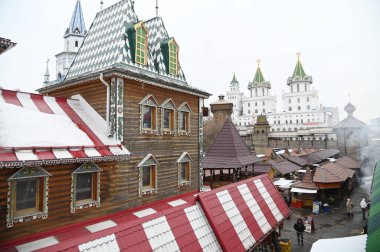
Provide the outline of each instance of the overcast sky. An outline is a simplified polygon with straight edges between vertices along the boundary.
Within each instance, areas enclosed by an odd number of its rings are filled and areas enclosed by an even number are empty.
[[[296,52],[301,51],[301,61],[307,74],[313,76],[313,87],[319,91],[319,102],[326,106],[339,107],[341,121],[347,114],[342,110],[348,101],[348,94],[351,93],[351,101],[357,108],[354,115],[365,122],[380,116],[379,100],[380,96],[380,0],[320,0],[316,1],[294,0],[233,0],[159,0],[159,14],[163,19],[169,35],[175,37],[180,47],[180,62],[189,84],[213,94],[208,103],[216,100],[218,94],[227,92],[234,71],[242,89],[248,96],[247,84],[253,79],[256,68],[256,60],[261,58],[261,68],[265,78],[272,83],[272,94],[277,95],[277,110],[282,111],[281,91],[289,89],[286,83],[287,78],[292,75],[296,62]],[[69,24],[76,0],[0,0],[0,37],[9,38],[18,45],[0,56],[0,85],[4,88],[33,92],[42,85],[46,64],[46,58],[50,59],[50,75],[55,76],[55,55],[63,51],[63,34]],[[155,0],[135,0],[135,10],[140,20],[146,20],[155,16]],[[87,30],[100,8],[100,0],[81,0]],[[116,2],[116,0],[104,0],[104,8]]]

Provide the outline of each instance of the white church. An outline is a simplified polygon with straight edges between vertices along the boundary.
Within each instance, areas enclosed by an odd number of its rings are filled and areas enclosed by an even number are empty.
[[[227,91],[227,99],[233,103],[233,110],[232,119],[234,123],[240,131],[246,131],[249,133],[256,122],[256,117],[261,114],[266,115],[268,121],[271,126],[271,132],[292,132],[317,128],[328,128],[332,127],[339,122],[338,112],[338,108],[328,107],[323,107],[319,102],[318,91],[311,86],[313,82],[312,77],[306,74],[299,58],[300,53],[297,53],[298,59],[292,76],[287,79],[288,90],[282,92],[282,111],[276,111],[277,103],[277,98],[270,93],[271,87],[271,83],[265,80],[262,72],[260,68],[260,61],[257,61],[258,65],[253,81],[248,83],[248,89],[249,93],[247,97],[240,91],[240,87],[235,75],[230,83],[230,91]]]

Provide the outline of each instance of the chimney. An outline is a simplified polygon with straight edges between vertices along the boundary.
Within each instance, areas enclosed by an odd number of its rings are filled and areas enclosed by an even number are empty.
[[[219,98],[220,99],[210,104],[211,110],[215,119],[223,118],[224,119],[231,119],[231,115],[233,112],[233,103],[229,101],[224,99],[224,95],[222,94],[221,94],[218,96]]]

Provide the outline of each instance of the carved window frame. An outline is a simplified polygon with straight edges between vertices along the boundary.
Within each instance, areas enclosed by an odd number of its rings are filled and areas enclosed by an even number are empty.
[[[157,184],[158,184],[157,177],[157,168],[159,164],[159,163],[153,155],[149,153],[142,160],[138,165],[138,181],[139,185],[138,190],[138,197],[141,197],[145,195],[156,194],[158,189]],[[144,188],[143,185],[143,171],[144,167],[150,167],[155,170],[154,171],[153,177],[154,185],[153,185],[149,188]]]
[[[190,117],[192,112],[190,107],[188,103],[187,102],[183,102],[178,108],[177,116],[178,134],[181,135],[185,135],[190,136],[191,134],[191,124]],[[181,119],[180,121],[181,114],[185,115],[185,117],[184,117],[186,121],[185,124],[185,130],[181,129]]]
[[[161,134],[166,135],[176,135],[176,124],[175,120],[177,112],[177,108],[171,98],[167,98],[161,105]],[[165,110],[170,110],[171,115],[169,119],[169,128],[164,128],[165,116]]]
[[[48,178],[52,175],[42,168],[38,166],[33,167],[28,167],[22,168],[14,174],[9,178],[7,179],[8,183],[7,202],[7,208],[6,225],[8,228],[12,227],[16,223],[31,221],[37,219],[46,219],[48,216]],[[38,206],[36,206],[36,211],[32,211],[24,212],[23,214],[17,215],[16,209],[17,193],[17,181],[25,181],[27,180],[36,180],[36,187],[38,187],[38,192],[36,189],[36,201],[38,201]]]
[[[139,125],[139,130],[140,134],[153,134],[157,135],[159,134],[158,129],[158,122],[157,111],[159,106],[158,103],[152,94],[148,94],[146,97],[139,102],[140,112],[140,116],[139,121],[140,121]],[[151,122],[151,128],[144,128],[143,126],[144,114],[143,116],[144,107],[151,107],[152,109]]]
[[[102,170],[98,165],[92,162],[86,162],[76,169],[71,175],[71,196],[70,213],[74,213],[78,210],[96,206],[96,207],[100,207],[100,173]],[[87,173],[92,173],[92,200],[86,200],[76,201],[77,182],[77,174],[84,174]]]
[[[188,153],[189,152],[183,152],[179,158],[177,160],[178,178],[178,188],[179,188],[186,186],[190,186],[191,184],[191,165],[192,159]],[[187,179],[183,180],[181,178],[181,169],[183,164],[187,165],[186,166],[185,168],[187,173]],[[186,178],[186,175],[185,176]]]

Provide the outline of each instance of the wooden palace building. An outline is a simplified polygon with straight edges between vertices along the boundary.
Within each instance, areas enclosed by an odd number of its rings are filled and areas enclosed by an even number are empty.
[[[45,81],[44,86],[38,90],[41,95],[5,90],[0,90],[0,117],[8,119],[0,122],[0,241],[19,237],[133,207],[174,196],[198,191],[202,188],[201,163],[203,148],[202,107],[205,100],[210,94],[193,87],[187,83],[179,61],[179,46],[174,38],[169,35],[160,16],[143,22],[137,17],[131,0],[123,0],[99,12],[95,18],[66,73],[59,73],[58,80],[51,82]],[[79,33],[83,27],[77,26],[75,13],[68,32]],[[78,46],[77,41],[67,41]]]

